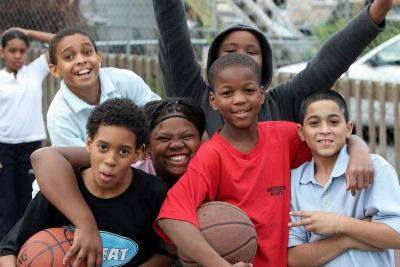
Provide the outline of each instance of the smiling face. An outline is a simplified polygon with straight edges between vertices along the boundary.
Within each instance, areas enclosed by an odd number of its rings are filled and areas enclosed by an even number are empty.
[[[136,134],[125,127],[119,126],[111,126],[101,125],[98,129],[94,139],[88,137],[86,146],[91,158],[91,165],[90,169],[86,170],[87,176],[84,176],[85,184],[90,192],[98,197],[107,198],[114,197],[125,191],[129,186],[132,180],[132,175],[131,164],[137,161],[141,155],[140,148],[136,148]]]
[[[27,53],[28,47],[24,41],[20,39],[16,38],[12,38],[14,39],[9,40],[6,45],[1,51],[1,55],[5,62],[5,67],[7,71],[11,73],[11,72],[15,73],[22,68],[22,67],[26,61],[27,57]]]
[[[88,37],[82,34],[77,33],[72,35],[66,36],[57,44],[56,53],[57,64],[49,64],[50,70],[54,76],[62,78],[70,90],[78,95],[82,95],[81,91],[95,90],[99,89],[99,81],[98,76],[101,60],[100,53],[96,52],[93,44]]]
[[[147,150],[150,155],[157,173],[157,175],[166,180],[169,185],[173,183],[185,172],[190,160],[198,149],[200,145],[200,136],[198,131],[194,124],[185,118],[177,117],[171,117],[171,118],[164,120],[155,127],[151,134]]]
[[[210,93],[210,102],[213,108],[214,109],[219,111],[225,122],[225,127],[229,127],[233,130],[244,130],[256,127],[258,115],[261,106],[265,98],[265,92],[263,88],[259,83],[259,79],[253,71],[247,67],[243,66],[233,66],[221,70],[215,77],[213,83],[213,92]]]
[[[248,31],[242,30],[238,30],[230,33],[226,35],[226,36],[222,41],[218,48],[218,58],[229,53],[235,52],[245,54],[253,58],[262,70],[262,51],[259,40],[257,39],[255,35]]]
[[[337,103],[331,100],[320,100],[314,102],[309,105],[304,116],[303,125],[299,125],[298,132],[301,140],[305,141],[309,147],[315,159],[331,159],[335,161],[341,149],[345,144],[348,137],[350,137],[352,130],[352,122],[346,123],[344,115]]]

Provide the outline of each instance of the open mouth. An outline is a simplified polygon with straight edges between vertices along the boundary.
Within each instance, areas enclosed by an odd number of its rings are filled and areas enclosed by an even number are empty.
[[[87,75],[91,73],[91,69],[82,69],[80,70],[75,72],[74,74],[78,76],[82,76]]]
[[[186,163],[184,162],[188,161],[189,157],[187,154],[178,154],[180,155],[175,155],[167,156],[167,159],[172,162],[175,163]]]
[[[104,181],[110,181],[112,179],[113,175],[108,173],[102,172],[100,172],[100,178]]]

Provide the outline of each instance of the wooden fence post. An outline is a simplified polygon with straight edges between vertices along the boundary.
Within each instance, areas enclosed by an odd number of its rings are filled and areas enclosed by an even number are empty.
[[[376,137],[376,128],[374,106],[374,89],[373,85],[371,81],[368,81],[366,84],[367,93],[368,105],[368,114],[369,120],[368,124],[369,126],[368,131],[369,141],[369,145],[371,153],[375,153],[376,149],[377,142]]]
[[[378,94],[380,109],[379,108],[380,112],[379,133],[379,154],[384,157],[386,158],[387,146],[386,122],[386,117],[385,104],[387,99],[386,97],[386,93],[387,89],[384,83],[379,82],[378,85]]]
[[[398,85],[390,85],[393,90],[393,97],[394,127],[394,145],[395,153],[394,151],[395,157],[395,166],[397,173],[400,173],[400,117],[399,110],[400,96],[399,98],[400,92],[400,84],[396,84]]]

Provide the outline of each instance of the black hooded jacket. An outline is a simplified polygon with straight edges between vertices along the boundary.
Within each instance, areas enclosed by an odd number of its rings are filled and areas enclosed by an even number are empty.
[[[318,53],[309,63],[306,69],[299,73],[291,80],[267,91],[266,100],[261,108],[258,121],[277,120],[296,121],[300,104],[303,98],[312,92],[331,89],[335,82],[349,67],[353,63],[363,50],[383,29],[383,25],[377,26],[369,17],[367,7],[343,29],[331,37],[322,47]],[[223,120],[219,113],[211,108],[208,99],[209,89],[201,74],[201,68],[195,59],[190,40],[183,4],[181,0],[153,0],[153,4],[157,23],[160,34],[159,41],[159,59],[166,96],[175,97],[191,97],[200,105],[205,113],[207,122],[206,130],[210,136],[218,129],[223,127]],[[270,45],[264,34],[255,28],[243,25],[233,25],[220,33],[211,44],[208,55],[207,70],[216,59],[218,47],[225,36],[235,30],[247,30],[253,33],[258,39],[262,48],[263,58],[262,80],[265,88],[269,87],[272,77],[272,54]]]

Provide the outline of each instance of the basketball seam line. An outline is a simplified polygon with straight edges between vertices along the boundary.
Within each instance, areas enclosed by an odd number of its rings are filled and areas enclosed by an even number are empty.
[[[200,231],[204,231],[209,229],[212,228],[219,226],[235,224],[238,224],[248,226],[252,228],[254,228],[254,225],[249,223],[247,223],[236,221],[229,221],[231,222],[227,222],[215,224],[202,228],[200,228]]]

